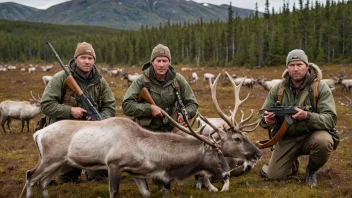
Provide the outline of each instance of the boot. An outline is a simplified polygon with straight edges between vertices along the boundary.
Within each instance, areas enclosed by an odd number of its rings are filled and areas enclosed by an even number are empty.
[[[317,184],[316,173],[317,170],[315,170],[309,166],[309,165],[308,163],[306,170],[305,179],[305,183],[312,188],[313,186],[314,188]]]

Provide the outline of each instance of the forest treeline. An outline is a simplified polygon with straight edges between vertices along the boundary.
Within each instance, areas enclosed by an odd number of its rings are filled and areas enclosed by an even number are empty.
[[[245,18],[241,18],[233,12],[230,5],[228,11],[228,22],[214,20],[205,24],[201,18],[195,23],[172,24],[168,23],[162,24],[158,27],[149,27],[143,26],[137,31],[130,31],[88,26],[73,26],[15,21],[0,20],[0,63],[14,63],[18,62],[36,63],[43,62],[50,63],[55,61],[52,53],[45,42],[49,40],[65,63],[72,58],[77,43],[84,41],[92,43],[97,55],[97,63],[113,65],[140,65],[150,59],[150,54],[154,46],[160,43],[169,46],[172,56],[172,64],[189,64],[207,66],[244,66],[248,67],[284,65],[287,53],[293,49],[299,48],[305,50],[311,62],[320,64],[333,63],[352,63],[352,4],[352,0],[335,2],[328,0],[324,3],[299,0],[298,5],[289,5],[288,0],[278,11],[269,8],[270,2],[266,0],[266,8],[263,17],[259,17],[257,5],[254,14]]]

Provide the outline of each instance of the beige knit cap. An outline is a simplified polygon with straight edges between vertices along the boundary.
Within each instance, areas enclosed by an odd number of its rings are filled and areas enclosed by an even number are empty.
[[[291,61],[295,61],[299,60],[302,61],[306,63],[306,65],[309,65],[308,60],[308,58],[304,51],[300,49],[296,49],[289,52],[289,53],[286,60],[286,67]]]
[[[93,56],[96,61],[96,55],[94,50],[91,44],[90,44],[86,42],[81,42],[83,43],[78,43],[77,46],[74,56],[74,58],[75,58],[81,55],[89,55]]]
[[[161,44],[156,45],[152,51],[151,57],[150,59],[151,63],[155,58],[160,56],[167,57],[171,63],[171,55],[170,51],[168,47]]]

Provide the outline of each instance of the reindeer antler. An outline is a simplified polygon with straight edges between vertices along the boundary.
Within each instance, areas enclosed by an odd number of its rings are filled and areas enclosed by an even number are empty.
[[[217,101],[216,96],[216,88],[219,77],[221,75],[220,73],[212,84],[210,80],[209,83],[210,83],[211,95],[215,108],[221,118],[228,124],[231,129],[240,132],[250,132],[255,130],[259,125],[259,118],[258,120],[254,122],[249,124],[244,124],[247,123],[253,116],[253,109],[251,109],[251,111],[250,115],[246,118],[244,118],[244,114],[242,110],[241,111],[241,121],[238,123],[235,119],[236,114],[240,105],[248,99],[249,95],[249,93],[248,92],[247,97],[242,100],[241,101],[239,95],[241,87],[245,79],[245,77],[237,86],[236,84],[232,77],[225,71],[225,73],[230,80],[232,84],[234,90],[235,100],[235,105],[233,111],[230,111],[231,115],[229,116],[224,113],[221,109]],[[254,128],[246,130],[243,129],[251,126],[255,126]]]
[[[38,94],[39,99],[38,97],[38,99],[34,97],[32,91],[30,91],[30,92],[32,99],[38,103],[42,102],[41,101],[41,100],[39,96]]]
[[[196,131],[193,130],[188,120],[185,120],[186,123],[188,128],[185,127],[180,124],[176,121],[164,111],[162,109],[162,112],[168,119],[171,123],[182,131],[190,135],[191,135],[200,140],[215,148],[220,148],[221,146],[217,143],[206,137],[200,134],[204,129],[207,126],[205,125],[201,127],[201,128]]]

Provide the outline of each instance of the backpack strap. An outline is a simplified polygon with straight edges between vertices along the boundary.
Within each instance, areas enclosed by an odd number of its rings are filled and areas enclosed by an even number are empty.
[[[309,91],[312,92],[312,103],[313,111],[316,112],[317,110],[318,91],[318,86],[320,81],[321,80],[315,79],[311,85],[310,84]],[[281,104],[282,103],[284,88],[284,82],[281,82],[279,88],[278,87],[277,98],[277,102],[278,100]]]
[[[150,91],[151,85],[149,77],[144,74],[143,77],[144,75],[144,80],[143,84],[144,82],[144,87],[146,87],[150,93]]]
[[[312,91],[313,95],[313,102],[312,100],[313,104],[313,111],[316,112],[317,112],[317,108],[318,92],[318,87],[320,80],[316,79],[315,78],[313,82],[310,86],[310,90]]]
[[[280,84],[280,85],[277,92],[277,102],[278,100],[281,104],[282,102],[284,90],[284,82],[283,80]]]
[[[98,110],[101,110],[102,106],[102,78],[101,78],[97,87],[96,87],[98,95],[97,100]]]

